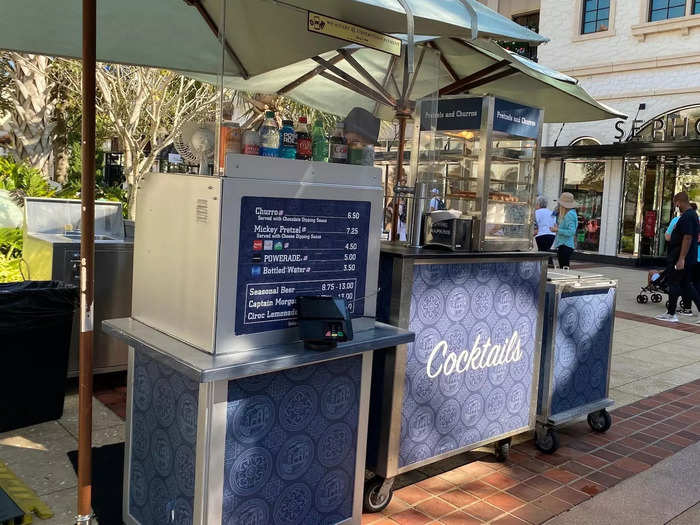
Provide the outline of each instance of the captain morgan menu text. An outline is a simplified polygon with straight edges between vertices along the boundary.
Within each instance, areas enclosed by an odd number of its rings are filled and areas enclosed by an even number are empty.
[[[296,297],[300,295],[327,295],[345,298],[353,318],[364,314],[364,301],[359,299],[365,297],[365,281],[371,204],[366,202],[262,197],[242,197],[241,210],[235,331],[237,335],[250,334],[291,327],[297,324]]]

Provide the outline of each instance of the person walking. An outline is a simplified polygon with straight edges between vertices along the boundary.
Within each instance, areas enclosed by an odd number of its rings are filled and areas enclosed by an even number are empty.
[[[540,195],[536,200],[535,223],[535,240],[539,251],[545,252],[550,251],[555,239],[555,234],[550,228],[556,224],[556,220],[552,211],[548,207],[548,203],[546,197]]]
[[[695,272],[695,267],[698,263],[698,237],[700,233],[700,224],[697,213],[691,208],[687,192],[680,192],[674,196],[673,203],[681,214],[671,234],[670,245],[667,270],[670,276],[669,305],[668,312],[656,316],[657,320],[676,323],[679,319],[676,315],[676,308],[679,296],[689,297],[700,311],[700,294],[692,282],[692,277]]]
[[[676,315],[692,316],[692,307],[691,298],[687,296],[683,296],[681,300],[680,307],[676,311]],[[670,222],[665,233],[665,239],[667,243],[671,241],[671,235],[681,215],[677,214]],[[700,264],[695,264],[693,275],[691,275],[691,280],[696,290],[700,291]],[[693,202],[694,203],[690,203],[691,208],[697,213],[698,209],[697,204]],[[700,248],[698,251],[698,263],[700,263]],[[698,221],[700,221],[700,216],[698,216]],[[700,237],[698,241],[700,244]]]
[[[568,192],[565,192],[560,195],[558,202],[558,209],[559,223],[550,226],[550,230],[556,233],[553,246],[557,250],[559,266],[561,268],[569,268],[571,257],[575,249],[574,239],[578,226],[578,217],[575,209],[577,205],[572,194]]]

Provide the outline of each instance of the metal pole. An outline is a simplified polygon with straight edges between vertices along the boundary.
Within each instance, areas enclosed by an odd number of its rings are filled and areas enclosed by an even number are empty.
[[[81,222],[80,337],[79,344],[79,413],[78,474],[78,502],[76,522],[80,524],[91,523],[92,447],[92,404],[93,382],[93,339],[94,233],[95,167],[96,42],[96,0],[82,0],[83,25],[82,62],[82,129]]]
[[[397,118],[399,119],[399,140],[397,162],[397,178],[396,185],[402,185],[401,180],[405,145],[406,123],[409,116],[402,114],[397,114]],[[398,237],[397,235],[398,223],[398,209],[399,203],[397,195],[394,193],[393,204],[392,224],[391,235],[391,241],[396,241]]]

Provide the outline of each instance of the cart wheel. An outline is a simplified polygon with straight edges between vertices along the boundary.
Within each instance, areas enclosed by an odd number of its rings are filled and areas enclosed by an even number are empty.
[[[535,444],[537,449],[543,453],[552,454],[560,447],[560,441],[558,435],[554,429],[548,428],[543,432],[536,434]]]
[[[508,459],[510,450],[511,440],[510,438],[503,440],[496,443],[494,452],[496,459],[500,462],[504,462]]]
[[[381,489],[386,479],[376,476],[365,483],[363,501],[363,511],[369,513],[377,513],[385,509],[390,502],[393,496],[393,488],[391,487],[382,494]]]
[[[587,419],[588,423],[592,430],[596,432],[603,433],[607,431],[611,427],[612,421],[610,414],[604,409],[590,414],[589,414]]]
[[[663,298],[661,294],[654,293],[656,294],[652,294],[651,299],[652,303],[659,303],[661,302]]]
[[[642,294],[639,294],[636,298],[637,303],[642,304],[646,303],[645,302],[646,296]]]

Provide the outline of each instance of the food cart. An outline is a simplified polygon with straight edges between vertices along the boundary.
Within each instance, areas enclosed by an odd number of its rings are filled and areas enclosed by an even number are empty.
[[[530,246],[531,222],[542,111],[490,97],[448,97],[440,100],[420,101],[412,154],[412,171],[416,189],[421,183],[445,198],[445,210],[428,211],[429,199],[414,199],[409,229],[413,246],[397,243],[382,243],[379,276],[378,318],[416,333],[415,342],[407,346],[375,353],[369,424],[380,432],[369,436],[367,466],[376,475],[366,484],[364,504],[367,511],[379,511],[390,502],[394,476],[486,444],[495,444],[497,458],[506,459],[512,436],[535,428],[547,254],[525,251]],[[465,222],[471,234],[458,243],[435,242],[435,236],[454,240]],[[425,221],[425,227],[416,227],[415,220]],[[415,240],[423,231],[423,243]],[[425,243],[443,247],[421,246]]]
[[[617,286],[617,282],[600,275],[588,274],[571,271],[550,271],[547,278],[545,310],[540,372],[540,381],[537,406],[538,421],[535,444],[544,453],[554,453],[560,444],[555,428],[586,414],[591,430],[604,433],[610,428],[612,420],[606,409],[614,404],[609,397],[609,384]]]
[[[123,515],[126,523],[360,523],[373,349],[401,347],[414,339],[410,332],[374,321],[383,201],[379,168],[228,154],[224,177],[149,173],[142,184],[137,210],[138,231],[134,251],[134,286],[131,318],[107,321],[105,330],[130,344]],[[323,351],[307,349],[299,339],[296,300],[299,295],[331,295],[345,299],[352,314],[354,339]]]

